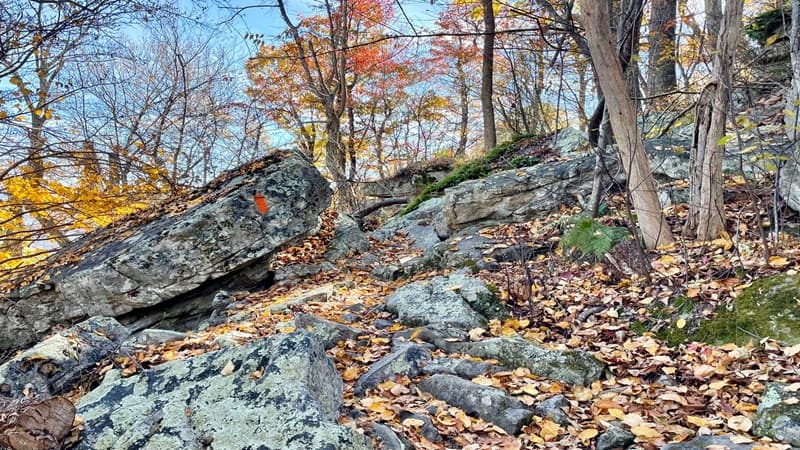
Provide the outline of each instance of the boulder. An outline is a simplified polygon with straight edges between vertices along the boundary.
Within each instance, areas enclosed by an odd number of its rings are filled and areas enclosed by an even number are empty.
[[[442,202],[443,228],[450,236],[457,231],[470,226],[490,222],[521,222],[555,211],[561,206],[575,203],[578,196],[585,196],[591,191],[595,162],[594,155],[570,160],[539,164],[535,166],[498,172],[481,179],[467,181],[446,190]],[[618,165],[615,158],[609,157],[606,162],[607,168],[616,173]]]
[[[485,325],[488,319],[504,317],[508,314],[504,306],[496,300],[494,295],[480,279],[457,273],[446,277],[436,277],[431,280],[412,283],[399,289],[387,299],[386,304],[388,310],[397,314],[402,323],[412,326],[418,326],[437,323],[450,325],[463,328],[473,328]]]
[[[128,330],[113,318],[105,317],[93,317],[55,335],[16,356],[0,366],[0,398],[22,398],[27,389],[29,395],[45,398],[68,391],[87,374],[90,368],[114,354],[130,334]]]
[[[348,340],[355,340],[360,336],[370,334],[367,331],[331,321],[320,318],[315,316],[302,313],[296,313],[294,319],[296,327],[303,329],[315,335],[322,341],[325,348],[328,349],[336,346],[338,342]]]
[[[692,340],[718,344],[733,342],[743,345],[749,341],[770,338],[790,346],[800,344],[800,311],[797,307],[798,290],[800,290],[800,275],[776,275],[755,281],[733,300],[733,308],[722,307],[718,308],[716,317],[709,321],[701,322],[695,332],[690,335]]]
[[[582,385],[588,385],[604,376],[607,369],[605,364],[590,354],[580,350],[551,350],[542,348],[521,337],[516,336],[492,338],[474,342],[445,342],[448,351],[454,351],[484,358],[496,359],[510,368],[523,367],[528,368],[532,374],[568,383]]]
[[[758,436],[765,436],[800,447],[800,406],[797,402],[800,398],[800,394],[795,390],[787,390],[787,385],[783,383],[769,383],[766,388],[758,407],[753,426],[753,433]]]
[[[319,340],[308,333],[300,331],[259,340],[243,346],[218,351],[187,359],[176,360],[127,378],[122,378],[119,371],[109,371],[101,385],[81,399],[76,411],[85,421],[82,439],[75,448],[89,450],[154,448],[199,450],[205,448],[235,449],[256,448],[296,450],[365,450],[373,448],[368,438],[347,427],[338,424],[339,410],[342,404],[342,380]]]
[[[29,284],[0,298],[0,349],[32,343],[54,326],[97,315],[112,316],[136,330],[150,327],[168,317],[178,321],[174,326],[193,327],[187,321],[203,319],[211,309],[211,296],[220,289],[235,291],[262,285],[270,278],[265,265],[279,248],[303,236],[318,226],[320,212],[329,205],[331,193],[328,183],[311,163],[298,153],[280,153],[223,175],[208,185],[162,207],[147,211],[77,241],[46,263],[49,268]],[[263,214],[253,206],[253,194],[262,193],[269,207]],[[159,328],[174,328],[160,323]]]
[[[325,258],[331,261],[335,261],[355,253],[363,252],[369,249],[370,242],[366,234],[360,229],[356,220],[349,216],[344,214],[339,214],[335,222],[335,227],[334,236],[325,253]]]
[[[434,397],[462,409],[468,414],[472,414],[503,429],[506,433],[514,435],[520,432],[523,426],[529,422],[534,413],[530,410],[520,401],[514,398],[502,390],[493,387],[480,385],[452,375],[433,375],[420,383],[419,388],[423,391],[429,393]]]
[[[355,384],[354,389],[355,394],[360,396],[364,394],[367,390],[375,387],[382,382],[398,375],[404,375],[410,378],[418,375],[422,371],[422,367],[430,360],[431,356],[430,351],[422,345],[406,343],[391,353],[371,365],[369,370],[360,377]]]
[[[372,233],[375,238],[379,240],[387,240],[392,238],[395,234],[400,233],[404,234],[413,246],[425,250],[440,242],[441,238],[437,234],[435,227],[436,222],[440,220],[442,204],[442,198],[432,198],[422,203],[413,211],[405,215],[399,215],[394,217],[389,220],[379,229]]]

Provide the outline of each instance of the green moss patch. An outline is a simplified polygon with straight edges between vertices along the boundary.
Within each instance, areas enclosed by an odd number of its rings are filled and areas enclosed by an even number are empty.
[[[462,164],[456,167],[453,172],[444,178],[425,187],[420,194],[413,199],[401,213],[401,215],[407,214],[414,210],[423,202],[441,193],[446,189],[457,185],[465,181],[482,178],[488,175],[493,171],[495,164],[504,156],[516,149],[516,144],[534,137],[533,135],[521,135],[514,137],[510,140],[495,147],[484,156]],[[517,164],[535,161],[535,163],[539,163],[539,158],[525,159],[526,158],[515,157],[512,162],[516,160]],[[516,166],[504,167],[504,169],[513,168]]]
[[[756,281],[736,298],[730,306],[721,306],[717,309],[715,319],[702,322],[691,336],[693,340],[715,344],[734,343],[742,345],[750,341],[757,342],[764,338],[770,338],[789,345],[800,344],[800,275],[777,275]]]
[[[683,295],[670,299],[667,305],[659,303],[652,305],[648,310],[648,317],[631,323],[630,330],[640,335],[650,331],[658,338],[664,341],[670,346],[676,346],[686,342],[689,338],[690,331],[695,325],[694,315],[696,308],[696,303]],[[681,328],[677,325],[680,320],[684,321]]]

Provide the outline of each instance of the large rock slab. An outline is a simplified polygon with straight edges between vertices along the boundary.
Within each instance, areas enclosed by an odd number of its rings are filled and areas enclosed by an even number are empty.
[[[796,401],[800,398],[800,394],[795,390],[787,390],[787,385],[783,383],[769,383],[766,388],[758,407],[753,427],[753,433],[758,436],[765,436],[800,447],[800,405]]]
[[[535,412],[530,410],[520,401],[514,398],[504,391],[496,388],[480,385],[452,375],[433,375],[422,382],[419,386],[422,391],[430,393],[436,398],[444,401],[453,406],[463,409],[466,413],[475,415],[501,428],[509,434],[514,435],[520,432],[522,427],[528,423]]]
[[[464,328],[472,328],[485,325],[488,318],[502,317],[507,313],[502,304],[496,301],[495,297],[482,281],[476,278],[457,273],[446,277],[436,277],[431,280],[412,283],[400,288],[386,300],[387,309],[397,314],[401,322],[407,325],[414,326],[433,324],[444,324]]]
[[[178,212],[167,210],[143,225],[121,230],[113,227],[88,236],[64,250],[64,254],[81,255],[77,262],[53,268],[29,284],[0,299],[0,348],[16,347],[31,343],[54,326],[98,315],[117,317],[124,323],[137,323],[133,328],[141,329],[152,326],[159,319],[142,320],[142,315],[160,318],[165,315],[164,305],[169,303],[173,317],[188,317],[195,313],[201,315],[210,309],[210,299],[218,289],[239,290],[262,283],[270,277],[265,264],[280,247],[304,235],[317,226],[319,213],[330,203],[330,190],[328,183],[308,160],[295,153],[282,153],[261,164],[253,164],[225,175],[205,188],[188,195]],[[253,197],[256,191],[264,195],[269,208],[264,214],[254,208]],[[95,248],[98,235],[107,237]]]
[[[24,391],[28,390],[28,394],[40,398],[48,398],[71,389],[94,365],[113,355],[129,335],[129,331],[113,318],[103,317],[93,317],[51,337],[18,355],[0,366],[0,400],[10,398],[20,398],[25,396]]]
[[[232,449],[341,450],[364,450],[373,448],[369,439],[352,429],[338,424],[339,409],[342,403],[342,381],[319,340],[306,332],[302,331],[256,341],[244,346],[217,351],[193,358],[173,361],[128,378],[121,378],[118,371],[109,372],[102,384],[79,401],[76,412],[85,419],[85,430],[76,448],[88,450],[117,449],[179,449],[198,450],[206,448]]]
[[[555,211],[562,205],[575,203],[578,195],[585,195],[591,191],[595,162],[595,156],[588,156],[570,160],[539,164],[535,166],[498,172],[483,179],[467,181],[446,190],[442,202],[442,214],[443,226],[438,228],[440,233],[445,232],[450,235],[456,231],[477,224],[491,222],[521,222]],[[605,163],[611,172],[617,172],[616,159],[609,157]]]
[[[523,367],[528,368],[532,374],[542,376],[572,384],[588,385],[602,377],[607,370],[606,365],[590,354],[580,350],[551,350],[542,348],[521,337],[498,337],[475,342],[445,342],[446,350],[459,352],[483,358],[496,359],[510,368]]]

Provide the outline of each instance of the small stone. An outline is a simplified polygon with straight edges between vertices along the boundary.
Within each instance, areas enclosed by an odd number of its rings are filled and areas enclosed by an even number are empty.
[[[381,444],[381,448],[384,450],[412,450],[414,447],[406,440],[402,438],[391,428],[386,425],[378,423],[373,423],[371,427],[371,433]]]
[[[409,411],[401,411],[399,415],[401,421],[405,420],[409,418],[419,420],[423,422],[420,432],[425,438],[432,442],[439,442],[443,440],[438,430],[427,415],[413,413]]]
[[[345,313],[341,315],[342,321],[345,323],[353,323],[359,321],[359,316],[355,314],[349,313]]]
[[[416,344],[406,344],[397,350],[384,357],[372,365],[369,370],[358,379],[354,387],[355,394],[359,396],[364,395],[367,389],[374,388],[380,383],[397,375],[404,375],[410,378],[418,375],[426,362],[430,360],[430,351],[423,346]]]
[[[377,329],[385,329],[390,327],[394,325],[396,323],[392,321],[384,319],[377,319],[373,322],[373,326]]]
[[[569,425],[570,420],[569,416],[565,413],[564,409],[570,407],[570,402],[564,395],[557,395],[537,404],[534,410],[535,414],[541,417],[549,419],[563,426]]]
[[[596,444],[596,450],[609,450],[619,448],[626,448],[634,443],[635,435],[617,425],[612,425],[598,437]]]
[[[170,330],[154,329],[144,329],[136,335],[135,334],[134,343],[144,345],[162,345],[168,343],[186,339],[189,336],[185,333]]]

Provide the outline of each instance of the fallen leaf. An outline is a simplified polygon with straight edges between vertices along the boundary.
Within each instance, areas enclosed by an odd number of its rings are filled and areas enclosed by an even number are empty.
[[[752,427],[752,420],[745,416],[739,415],[728,418],[727,424],[730,429],[737,431],[748,432]]]

